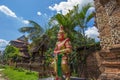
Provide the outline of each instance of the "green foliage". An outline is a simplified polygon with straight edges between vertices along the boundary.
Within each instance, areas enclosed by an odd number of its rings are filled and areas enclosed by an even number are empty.
[[[24,71],[22,71],[19,69],[15,69],[11,67],[6,67],[5,70],[2,71],[5,76],[10,80],[38,80],[38,73],[36,72],[29,72],[29,75],[28,72],[29,71],[21,69]]]
[[[17,72],[22,72],[26,71],[22,68],[14,68],[12,69],[19,71]]]
[[[72,40],[74,39],[74,34],[75,30],[73,29],[77,26],[75,26],[74,17],[70,15],[73,15],[68,13],[67,15],[57,14],[52,17],[49,23],[52,24],[54,22],[52,21],[57,21],[59,24],[59,27],[61,25],[65,26],[64,27],[65,32],[70,35],[67,36]],[[52,25],[54,26],[58,26],[58,25],[54,24],[56,25]]]
[[[48,47],[53,49],[55,46],[57,39],[57,35],[59,28],[58,26],[53,26],[53,27],[47,30],[45,34],[49,37],[49,42]]]
[[[7,59],[13,58],[15,61],[19,55],[20,57],[20,54],[19,49],[11,45],[8,45],[5,50],[4,53],[3,58],[4,56],[4,60],[9,60]]]
[[[50,28],[49,28],[45,31],[44,35],[41,35],[41,26],[40,26],[35,22],[29,22],[32,23],[32,27],[28,26],[29,27],[24,27],[20,29],[20,32],[27,32],[28,34],[29,39],[31,39],[33,41],[31,45],[29,47],[30,47],[29,50],[30,50],[32,45],[32,47],[40,46],[40,40],[42,45],[46,38],[49,39],[46,43],[45,41],[46,45],[44,46],[47,46],[44,51],[46,52],[43,55],[47,56],[45,58],[45,65],[49,65],[50,64],[52,59],[52,55],[54,50],[55,45],[57,41],[57,34],[59,30],[59,26],[62,25],[64,26],[64,29],[67,34],[67,37],[69,37],[71,41],[72,45],[73,52],[69,55],[69,60],[72,67],[72,69],[73,75],[78,76],[77,74],[79,74],[79,69],[80,67],[82,71],[84,67],[82,64],[86,64],[86,62],[88,55],[90,55],[89,51],[87,49],[94,45],[96,45],[93,47],[99,46],[99,43],[96,43],[94,39],[89,38],[85,35],[85,31],[89,26],[87,25],[90,20],[94,17],[94,13],[91,13],[86,16],[86,14],[88,10],[91,6],[91,4],[86,4],[88,5],[83,6],[81,10],[80,10],[78,5],[76,6],[74,6],[73,10],[69,10],[69,13],[65,14],[67,15],[57,14],[55,15],[50,19],[49,24]],[[78,30],[75,30],[76,27],[79,27]],[[82,50],[78,49],[82,47],[83,47]],[[52,23],[57,22],[54,24]],[[44,36],[45,34],[45,38]]]
[[[72,45],[73,51],[70,55],[69,57],[70,57],[69,59],[71,67],[72,67],[71,70],[72,68],[73,75],[77,73],[78,74],[80,74],[81,73],[79,69],[80,67],[82,71],[83,70],[86,70],[84,69],[83,69],[86,64],[87,57],[91,54],[90,53],[89,49],[92,47],[93,49],[97,49],[93,47],[97,47],[92,45],[96,45],[96,43],[94,39],[89,38],[85,35],[85,31],[89,26],[87,25],[90,20],[94,17],[94,13],[87,14],[88,9],[93,6],[90,4],[86,4],[88,5],[83,6],[81,10],[80,11],[78,4],[77,6],[73,6],[75,7],[71,10],[68,11],[70,12],[65,15],[59,14],[54,15],[51,19],[50,22],[51,24],[53,21],[57,21],[58,23],[57,25],[55,24],[52,26],[56,26],[54,25],[58,26],[63,25],[64,27],[65,32],[67,33],[69,38],[70,38]],[[79,27],[78,30],[75,30],[76,27]],[[52,46],[53,41],[51,44]]]
[[[51,63],[53,59],[53,52],[54,50],[50,48],[45,52],[45,57],[46,55],[45,59],[45,63],[47,64],[44,65],[48,66],[50,63],[51,65]]]
[[[0,64],[0,69],[6,68],[4,65]]]

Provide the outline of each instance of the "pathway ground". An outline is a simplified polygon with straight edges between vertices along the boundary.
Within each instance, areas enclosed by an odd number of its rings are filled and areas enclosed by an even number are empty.
[[[0,69],[0,80],[8,80],[4,78],[3,77],[1,73],[1,71],[5,70],[4,69]]]

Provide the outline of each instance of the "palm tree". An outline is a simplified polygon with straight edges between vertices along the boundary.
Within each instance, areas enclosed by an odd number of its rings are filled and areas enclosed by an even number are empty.
[[[32,40],[33,42],[35,40],[42,35],[44,31],[42,27],[38,24],[35,22],[31,20],[29,20],[29,24],[31,25],[23,27],[18,30],[23,33],[28,33],[28,39]]]
[[[71,16],[73,14],[69,13],[65,15],[60,14],[56,14],[56,15],[52,17],[49,23],[53,23],[51,22],[56,21],[60,24],[56,25],[59,26],[61,25],[64,26],[64,29],[67,34],[70,34],[68,36],[72,41],[74,38],[74,34],[72,34],[76,31],[74,30],[76,23],[75,25],[74,18],[75,17]],[[55,26],[55,25],[54,24],[54,26]]]
[[[86,51],[86,47],[87,43],[86,39],[87,37],[85,35],[85,31],[87,27],[88,29],[88,26],[87,25],[90,20],[94,17],[93,13],[87,14],[88,9],[91,7],[91,4],[86,4],[88,5],[83,6],[81,10],[80,10],[78,5],[74,7],[74,8],[73,10],[69,10],[69,13],[65,14],[67,15],[58,14],[52,17],[53,18],[49,21],[51,22],[55,20],[59,23],[60,26],[62,24],[64,27],[65,31],[69,34],[68,36],[71,40],[73,44],[71,44],[75,47],[73,48],[77,48],[76,46],[80,47],[82,45],[84,46],[84,53],[83,51],[84,55],[83,53],[81,57],[81,55],[78,56],[78,53],[76,51],[76,49],[74,49],[75,53],[77,53],[77,54],[72,54],[79,58],[76,58],[78,59],[74,61],[76,61],[79,62],[77,63],[82,65],[81,69],[82,68],[81,70],[85,70],[86,69],[82,69],[86,66],[86,62],[88,53]],[[75,31],[75,27],[78,26],[80,29],[80,33],[79,31]],[[82,71],[80,71],[79,67],[80,65],[78,65],[78,69],[80,73],[79,74],[84,72]],[[81,59],[83,61],[78,61]],[[79,40],[81,41],[76,41]],[[79,44],[80,42],[81,44]],[[80,56],[80,59],[79,57]],[[84,58],[81,58],[82,57]]]
[[[86,50],[87,43],[86,39],[87,41],[86,37],[87,38],[85,34],[85,30],[89,27],[87,25],[90,20],[94,17],[94,14],[93,13],[87,14],[88,9],[91,7],[91,4],[86,4],[88,5],[83,6],[80,12],[78,5],[74,7],[73,11],[75,12],[75,18],[77,26],[79,26],[81,30],[81,32],[83,36],[84,42],[83,41],[84,47],[84,54],[82,54],[83,60],[82,58],[81,65],[78,66],[81,66],[82,69],[80,70],[79,71],[81,75],[83,71],[85,77],[87,77],[88,73],[87,75],[87,65],[86,61],[89,54],[88,54]],[[83,69],[84,68],[86,69]]]
[[[81,12],[79,9],[78,5],[74,7],[73,11],[75,12],[75,18],[77,26],[78,26],[82,29],[82,33],[85,38],[85,31],[87,27],[88,29],[87,23],[88,25],[88,23],[94,16],[94,14],[93,13],[87,14],[89,8],[92,7],[91,4],[86,4],[88,5],[83,6]]]

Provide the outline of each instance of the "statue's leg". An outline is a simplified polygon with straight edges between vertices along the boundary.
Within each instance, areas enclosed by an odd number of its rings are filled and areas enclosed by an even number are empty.
[[[66,59],[63,59],[62,62],[62,70],[65,76],[65,80],[70,80],[70,70]]]
[[[62,69],[61,65],[62,59],[62,55],[58,54],[57,61],[57,73],[59,80],[62,80]]]
[[[62,80],[62,75],[61,62],[62,58],[61,60],[62,56],[63,55],[58,55],[54,60],[53,65],[54,63],[54,68],[55,80]]]

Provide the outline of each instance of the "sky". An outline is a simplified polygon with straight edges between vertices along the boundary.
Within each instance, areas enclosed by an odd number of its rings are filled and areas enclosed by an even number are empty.
[[[23,35],[23,33],[21,33],[17,30],[20,28],[24,26],[27,26],[29,22],[26,20],[32,20],[36,22],[44,28],[45,28],[46,25],[51,17],[57,13],[60,13],[64,15],[76,5],[79,4],[80,8],[81,7],[86,4],[90,2],[94,3],[93,2],[93,0],[0,0],[0,50],[4,50],[6,46],[9,42],[11,40],[15,40],[19,37]],[[88,37],[91,37],[96,39],[97,41],[97,36],[99,35],[98,30],[93,26],[94,22],[94,17],[88,25],[90,26],[85,32]],[[94,7],[93,7],[89,9],[88,14],[93,11],[95,11]]]

